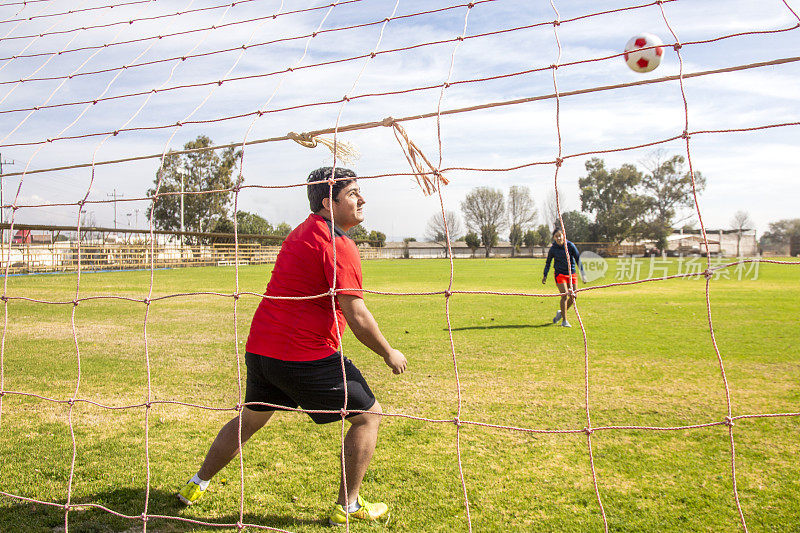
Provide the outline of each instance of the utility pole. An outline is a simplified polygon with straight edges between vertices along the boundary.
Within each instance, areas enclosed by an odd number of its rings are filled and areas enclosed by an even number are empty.
[[[119,196],[121,198],[125,196],[121,194],[118,195],[116,192],[116,189],[114,189],[112,194],[107,194],[108,197],[113,197],[114,199],[114,228],[116,231],[117,227],[117,201],[116,201]]]
[[[180,217],[181,245],[183,245],[184,220],[184,174],[185,173],[181,172],[181,185],[180,208],[181,210]]]
[[[83,228],[85,227],[87,210],[85,209],[80,209],[79,220],[80,227]],[[78,239],[81,243],[83,240],[82,235],[78,232]],[[86,238],[89,239],[91,235],[85,232],[84,231],[84,235],[86,235]]]
[[[179,167],[179,171],[181,179],[180,211],[180,240],[181,258],[183,258],[184,250],[184,234],[185,229],[184,224],[184,191],[185,186],[184,179],[185,181],[186,168],[184,163]]]
[[[4,224],[6,220],[5,215],[6,210],[4,206],[3,187],[3,165],[13,165],[15,164],[14,160],[8,161],[4,161],[0,153],[0,221]],[[0,236],[2,242],[5,242],[5,229]]]

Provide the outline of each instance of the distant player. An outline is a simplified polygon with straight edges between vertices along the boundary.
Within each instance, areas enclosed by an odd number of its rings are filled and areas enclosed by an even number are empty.
[[[561,294],[560,308],[553,319],[554,324],[561,320],[561,327],[571,327],[566,317],[566,312],[574,304],[574,297],[567,294],[570,280],[572,281],[572,286],[576,288],[578,279],[576,271],[576,264],[580,268],[581,276],[585,281],[583,266],[580,262],[579,251],[571,241],[566,241],[566,245],[569,252],[569,262],[564,248],[565,238],[560,228],[555,228],[552,237],[553,243],[549,251],[541,283],[546,284],[548,272],[552,261],[554,261],[555,282]]]
[[[362,298],[362,276],[359,252],[355,243],[343,233],[364,220],[362,208],[365,203],[352,170],[337,168],[334,178],[353,178],[334,182],[331,202],[329,198],[329,184],[324,181],[332,177],[333,168],[325,167],[311,172],[308,182],[323,181],[306,187],[312,214],[289,234],[283,243],[266,290],[266,296],[300,297],[327,293],[334,283],[334,256],[332,232],[336,248],[336,289],[347,289],[337,293],[335,319],[330,297],[297,300],[263,299],[253,317],[245,353],[247,374],[245,402],[267,403],[292,408],[333,411],[329,413],[308,413],[317,425],[340,420],[345,401],[341,355],[338,351],[337,321],[341,333],[348,324],[358,340],[380,356],[396,375],[403,373],[407,365],[406,357],[387,342]],[[366,502],[359,494],[360,486],[375,449],[382,409],[359,370],[350,360],[344,358],[347,381],[347,410],[364,412],[347,414],[350,427],[344,440],[345,470],[340,481],[338,499],[328,519],[332,525],[345,525],[346,519],[375,520],[389,512],[387,504]],[[212,478],[239,453],[239,419],[235,416],[219,431],[199,471],[179,492],[180,500],[189,506],[201,497]],[[247,405],[242,408],[241,441],[245,442],[272,417],[276,408],[263,405]]]

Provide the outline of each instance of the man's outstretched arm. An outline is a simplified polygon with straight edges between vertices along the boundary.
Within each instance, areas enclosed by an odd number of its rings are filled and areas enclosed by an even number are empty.
[[[382,357],[395,374],[399,374],[405,371],[407,364],[406,358],[399,350],[393,349],[381,332],[375,319],[366,306],[363,299],[355,296],[340,293],[337,297],[348,324],[358,340],[367,347]]]

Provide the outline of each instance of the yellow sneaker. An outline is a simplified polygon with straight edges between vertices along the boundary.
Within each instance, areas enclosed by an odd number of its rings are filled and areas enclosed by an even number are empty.
[[[191,505],[197,501],[202,496],[205,491],[197,484],[190,480],[185,486],[181,488],[178,494],[178,498],[186,505]]]
[[[388,506],[381,502],[371,503],[364,500],[359,495],[357,500],[361,507],[356,512],[346,513],[342,505],[336,504],[329,518],[330,525],[342,526],[347,523],[347,515],[349,514],[350,520],[356,520],[375,521],[385,516],[388,520]]]

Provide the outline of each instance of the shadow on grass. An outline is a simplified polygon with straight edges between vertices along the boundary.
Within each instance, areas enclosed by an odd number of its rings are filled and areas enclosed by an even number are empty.
[[[523,324],[501,325],[473,326],[459,327],[450,328],[454,331],[479,330],[509,329],[516,329],[539,328],[545,327],[554,325],[550,320],[548,322],[540,324]],[[447,328],[443,328],[443,331],[447,331]]]
[[[153,517],[152,515],[170,516],[212,524],[234,524],[228,527],[205,526],[216,531],[236,531],[236,524],[239,520],[238,512],[225,515],[217,515],[212,519],[208,519],[197,513],[188,514],[184,505],[179,502],[175,493],[151,489],[148,502],[148,531],[163,533],[188,532],[204,526],[176,519]],[[0,496],[0,531],[4,533],[63,533],[65,520],[63,507],[44,505]],[[134,519],[119,517],[104,510],[93,507],[74,510],[69,513],[69,533],[82,533],[119,532],[132,533],[143,530],[141,518]],[[119,488],[111,491],[101,492],[89,497],[72,500],[72,505],[97,504],[116,512],[130,516],[138,516],[143,508],[145,493],[142,488]],[[293,516],[253,512],[246,512],[241,520],[245,524],[259,525],[279,529],[292,530],[302,526],[314,525],[327,526],[327,519],[311,520],[297,518]],[[63,505],[66,500],[60,499],[54,502]],[[136,502],[138,507],[132,508],[132,502]]]

